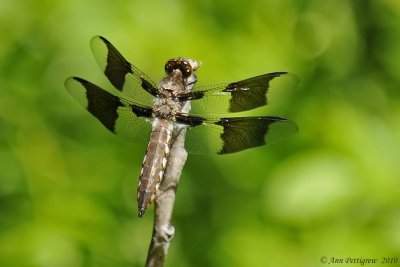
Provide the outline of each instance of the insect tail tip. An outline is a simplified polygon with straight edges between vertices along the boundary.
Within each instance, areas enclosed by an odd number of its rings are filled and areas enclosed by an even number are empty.
[[[142,217],[144,215],[145,211],[144,209],[140,209],[138,212],[138,217]]]

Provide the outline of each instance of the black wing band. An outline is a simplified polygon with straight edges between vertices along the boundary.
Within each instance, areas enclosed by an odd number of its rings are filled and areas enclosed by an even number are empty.
[[[268,104],[267,97],[267,92],[269,88],[269,84],[271,80],[282,75],[287,74],[287,72],[275,72],[268,75],[264,75],[232,83],[229,84],[223,92],[230,92],[231,96],[229,108],[229,112],[238,112],[252,109],[254,108],[263,106]]]
[[[151,108],[134,103],[129,100],[116,96],[93,84],[81,78],[75,77],[70,77],[65,82],[65,86],[69,92],[79,104],[85,108],[105,126],[110,131],[117,135],[134,142],[143,142],[148,140],[151,130],[151,124],[149,120],[152,115],[152,110]]]
[[[141,71],[126,60],[118,50],[106,39],[100,36],[94,36],[91,41],[91,45],[92,51],[100,67],[108,79],[116,89],[139,102],[149,104],[151,101],[150,95],[145,95],[149,93],[154,96],[159,92],[154,82]]]
[[[210,85],[195,87],[192,92],[186,92],[178,96],[181,101],[192,100],[191,103],[192,108],[191,111],[192,114],[224,114],[234,112],[240,112],[253,109],[267,105],[272,95],[278,95],[298,85],[299,81],[298,77],[296,75],[286,72],[274,72],[231,83],[226,83],[214,85]]]
[[[193,116],[177,116],[177,122],[189,126],[187,129],[185,146],[188,152],[200,154],[226,154],[233,153],[255,147],[271,144],[282,140],[298,131],[297,125],[293,122],[284,118],[269,116],[251,117],[211,118],[205,118]]]
[[[269,125],[278,121],[270,118],[266,121],[263,117],[250,117],[246,118],[221,118],[218,122],[214,123],[223,127],[223,133],[221,134],[221,138],[224,144],[218,154],[222,154],[233,153],[244,149],[261,146],[266,144],[265,136],[266,137]]]
[[[101,36],[99,37],[107,47],[108,54],[107,55],[107,62],[106,67],[104,71],[105,74],[109,80],[118,90],[122,91],[123,87],[125,83],[125,78],[128,73],[134,74],[133,73],[131,65],[118,51],[108,40]]]

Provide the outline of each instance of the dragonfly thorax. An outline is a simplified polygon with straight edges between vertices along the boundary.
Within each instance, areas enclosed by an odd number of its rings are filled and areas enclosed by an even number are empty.
[[[175,121],[176,121],[176,115],[181,112],[182,108],[182,103],[177,96],[186,90],[185,80],[182,73],[182,71],[178,68],[171,70],[168,74],[160,83],[158,87],[160,91],[154,101],[153,112],[153,117]]]
[[[155,101],[153,108],[153,116],[162,119],[168,119],[173,121],[177,120],[175,118],[176,114],[180,112],[182,108],[181,104],[179,101],[175,100],[172,98],[156,98]]]
[[[175,69],[161,81],[158,87],[160,92],[158,97],[166,97],[164,98],[171,97],[177,97],[179,93],[180,93],[186,90],[185,84],[184,77],[183,79],[182,73],[179,69]]]

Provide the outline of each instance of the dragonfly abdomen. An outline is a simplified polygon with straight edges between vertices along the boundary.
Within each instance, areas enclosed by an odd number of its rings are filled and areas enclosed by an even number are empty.
[[[153,124],[153,128],[151,136],[143,162],[138,186],[138,200],[139,216],[142,216],[149,205],[154,201],[156,194],[164,175],[167,164],[170,148],[172,138],[173,126],[168,120],[155,118]]]

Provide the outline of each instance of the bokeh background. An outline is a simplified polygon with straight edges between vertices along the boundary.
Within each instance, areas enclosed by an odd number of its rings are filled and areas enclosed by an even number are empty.
[[[284,142],[227,156],[190,156],[184,169],[177,196],[173,223],[177,230],[165,266],[244,266],[255,267],[278,266],[323,266],[319,258],[375,258],[380,262],[388,257],[400,257],[400,2],[396,0],[282,0],[104,1],[0,0],[0,266],[11,267],[119,267],[144,265],[152,229],[153,206],[142,219],[137,218],[136,185],[146,144],[130,144],[112,135],[72,99],[62,85],[67,76],[78,75],[109,89],[109,84],[97,66],[89,47],[90,37],[99,34],[105,36],[132,62],[155,80],[162,79],[164,62],[171,57],[186,56],[200,60],[204,63],[198,74],[200,84],[234,81],[272,71],[289,71],[297,74],[302,82],[298,89],[284,94],[270,106],[257,112],[290,118],[300,126],[300,132]],[[399,262],[385,266],[400,266]]]

